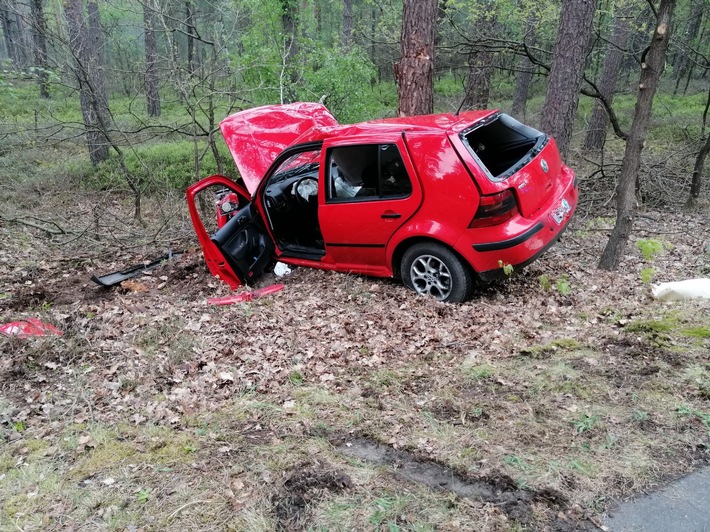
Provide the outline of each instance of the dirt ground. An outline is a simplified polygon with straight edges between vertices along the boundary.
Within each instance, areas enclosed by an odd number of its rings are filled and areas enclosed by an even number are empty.
[[[613,219],[579,212],[562,242],[524,271],[501,284],[480,290],[466,305],[447,305],[416,296],[396,282],[300,268],[280,279],[286,289],[252,302],[223,307],[207,305],[206,298],[229,294],[228,287],[208,274],[179,199],[148,200],[143,212],[158,213],[145,227],[129,224],[130,198],[101,196],[101,213],[88,195],[45,194],[41,216],[27,203],[13,203],[0,227],[0,324],[36,316],[63,330],[62,337],[0,340],[0,528],[27,530],[572,530],[597,529],[600,515],[622,499],[710,463],[710,301],[659,303],[650,298],[650,283],[710,276],[710,222],[706,213],[640,212],[622,267],[614,274],[595,269]],[[91,275],[119,270],[164,253],[167,248],[188,250],[184,255],[121,287],[106,290],[90,282]],[[257,283],[264,287],[278,281],[271,273]]]

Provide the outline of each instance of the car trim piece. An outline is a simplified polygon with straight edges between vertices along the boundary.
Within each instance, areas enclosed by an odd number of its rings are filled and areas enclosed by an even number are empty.
[[[330,246],[333,247],[344,247],[365,248],[384,248],[386,244],[378,244],[356,243],[325,243],[326,247]]]
[[[509,248],[521,244],[543,229],[544,225],[542,222],[538,222],[535,226],[520,235],[511,239],[501,241],[478,244],[473,244],[474,251],[495,251]]]

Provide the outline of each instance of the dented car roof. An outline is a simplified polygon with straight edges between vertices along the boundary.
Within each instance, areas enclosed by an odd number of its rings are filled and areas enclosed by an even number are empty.
[[[325,106],[315,103],[295,103],[297,104],[265,106],[238,112],[224,119],[220,124],[221,131],[241,176],[249,192],[253,194],[258,184],[271,164],[284,149],[292,144],[307,131],[317,126],[331,126],[339,124]]]

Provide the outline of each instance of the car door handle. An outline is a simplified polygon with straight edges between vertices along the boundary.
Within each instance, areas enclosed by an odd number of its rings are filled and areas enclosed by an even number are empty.
[[[382,214],[381,213],[381,218],[386,219],[396,219],[401,217],[401,214],[392,212],[386,212]]]

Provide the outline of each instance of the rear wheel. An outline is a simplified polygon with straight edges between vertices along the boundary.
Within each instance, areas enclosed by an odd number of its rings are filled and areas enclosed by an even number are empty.
[[[404,284],[420,294],[429,296],[444,302],[463,302],[469,298],[473,287],[473,279],[469,267],[453,252],[444,246],[433,243],[419,243],[411,247],[404,253],[401,263],[401,273]]]

